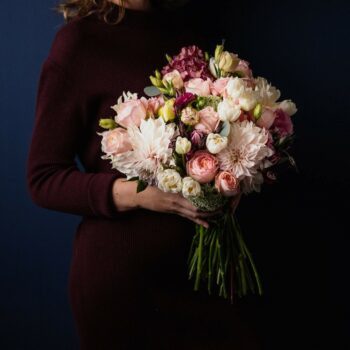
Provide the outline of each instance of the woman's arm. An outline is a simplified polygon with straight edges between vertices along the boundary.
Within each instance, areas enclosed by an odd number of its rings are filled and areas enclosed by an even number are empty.
[[[35,122],[27,163],[27,181],[29,192],[34,202],[41,207],[78,215],[94,216],[112,218],[118,215],[113,202],[112,193],[112,187],[117,175],[109,173],[84,173],[79,170],[75,161],[76,152],[79,146],[82,130],[85,122],[84,118],[87,114],[86,104],[81,95],[80,87],[72,82],[60,65],[49,58],[43,65],[40,80],[37,98]]]

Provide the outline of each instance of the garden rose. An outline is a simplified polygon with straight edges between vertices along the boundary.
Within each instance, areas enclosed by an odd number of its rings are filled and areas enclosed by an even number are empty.
[[[228,197],[233,196],[238,194],[239,190],[239,183],[236,177],[232,175],[233,174],[227,171],[221,171],[223,172],[218,173],[215,178],[215,186],[217,189],[223,196]]]
[[[220,121],[218,113],[216,112],[215,111],[213,107],[208,106],[198,112],[199,120],[198,124],[195,125],[195,129],[201,131],[206,134],[208,134],[214,131],[218,126]]]
[[[202,184],[211,182],[215,177],[218,171],[218,162],[216,157],[205,151],[197,151],[193,156],[187,163],[187,172],[191,177],[197,181]]]
[[[132,125],[139,127],[141,123],[141,120],[145,119],[147,114],[147,110],[141,100],[137,99],[131,99],[124,102],[111,107],[113,109],[117,112],[117,116],[115,117],[115,121],[120,125],[127,128]]]
[[[102,151],[108,155],[117,155],[132,150],[132,148],[127,130],[120,128],[116,128],[111,130],[103,132],[102,135],[103,136],[102,141]]]

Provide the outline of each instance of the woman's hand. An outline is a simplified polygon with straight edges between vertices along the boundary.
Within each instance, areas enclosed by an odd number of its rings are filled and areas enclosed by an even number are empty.
[[[136,193],[137,182],[133,181],[129,182],[124,179],[118,179],[114,182],[113,189],[113,199],[117,210],[121,212],[139,208],[147,209],[158,212],[177,214],[207,228],[210,226],[206,220],[209,218],[218,215],[218,211],[208,213],[201,211],[192,204],[180,194],[166,193],[153,186],[148,186],[143,192]]]

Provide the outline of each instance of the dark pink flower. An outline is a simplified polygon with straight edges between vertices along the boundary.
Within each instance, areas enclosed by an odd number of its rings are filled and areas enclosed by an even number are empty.
[[[287,136],[293,134],[293,124],[290,117],[281,109],[277,109],[275,112],[276,118],[273,124],[273,128],[275,128],[281,137]]]
[[[196,46],[195,45],[182,48],[179,54],[173,57],[171,62],[162,69],[162,75],[169,73],[176,69],[181,75],[183,81],[187,81],[193,78],[201,78],[205,80],[208,78],[211,79],[213,78],[210,72],[208,67],[208,63],[205,59],[203,51]]]
[[[188,104],[196,99],[196,97],[194,94],[187,92],[177,97],[175,101],[174,105],[176,109],[181,109],[188,105]]]
[[[197,147],[200,148],[204,145],[205,140],[204,140],[206,135],[205,134],[203,131],[197,130],[193,130],[191,134],[191,135],[190,139],[192,144]]]

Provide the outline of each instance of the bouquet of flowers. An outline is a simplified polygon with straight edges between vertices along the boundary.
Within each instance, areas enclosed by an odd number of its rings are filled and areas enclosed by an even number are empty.
[[[184,47],[179,54],[173,57],[166,55],[167,65],[150,77],[152,85],[144,89],[147,99],[128,92],[123,94],[112,108],[116,113],[115,117],[100,120],[100,126],[108,130],[98,134],[102,136],[102,158],[110,160],[112,167],[125,175],[128,180],[138,181],[137,191],[142,191],[149,185],[156,186],[164,192],[180,193],[202,211],[214,211],[220,208],[224,210],[224,214],[212,221],[209,229],[197,224],[189,254],[188,265],[189,278],[194,280],[194,287],[197,291],[201,285],[206,285],[209,294],[216,293],[225,298],[245,295],[249,292],[262,294],[261,282],[251,254],[243,238],[241,230],[231,207],[232,198],[255,191],[259,192],[263,183],[270,183],[276,180],[275,170],[277,165],[287,161],[296,165],[289,152],[293,139],[293,125],[290,117],[297,112],[294,102],[288,100],[278,101],[281,92],[262,77],[254,77],[247,61],[240,59],[236,54],[225,51],[223,44],[217,46],[213,57],[196,46]]]

